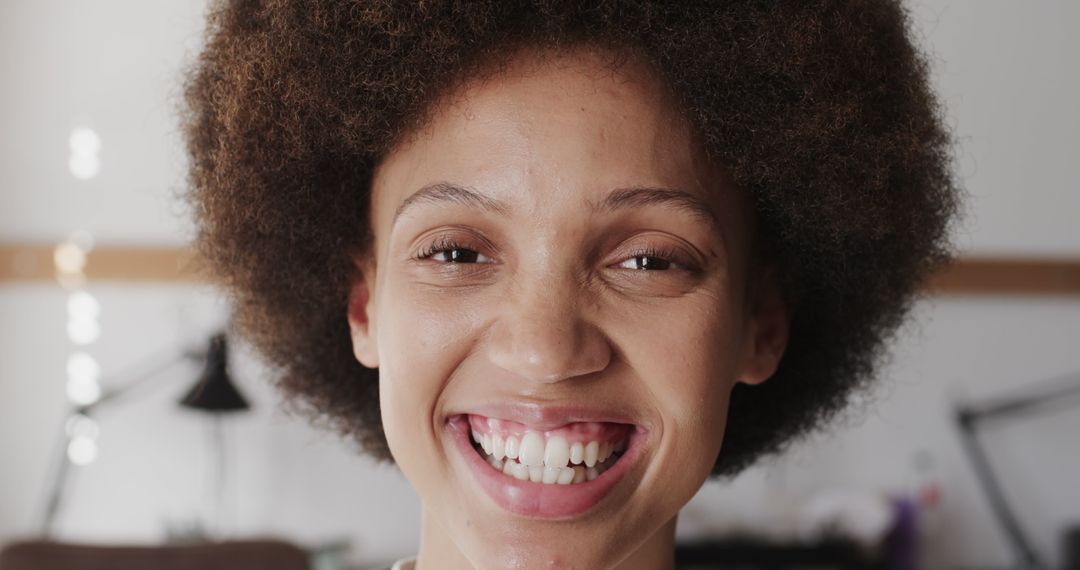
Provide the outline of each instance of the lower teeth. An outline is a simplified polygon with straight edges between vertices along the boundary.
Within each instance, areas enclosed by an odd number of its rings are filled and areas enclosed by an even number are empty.
[[[508,476],[524,481],[548,484],[574,484],[591,481],[607,470],[621,457],[621,453],[612,454],[606,461],[597,464],[593,467],[587,467],[583,465],[576,465],[561,467],[527,466],[513,459],[498,459],[473,445],[478,453],[495,469]]]

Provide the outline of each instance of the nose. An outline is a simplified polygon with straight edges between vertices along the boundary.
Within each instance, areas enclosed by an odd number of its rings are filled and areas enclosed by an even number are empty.
[[[602,370],[609,365],[612,350],[609,341],[599,328],[582,313],[584,293],[572,278],[553,279],[549,274],[548,278],[529,281],[511,289],[501,303],[498,317],[491,329],[488,343],[490,360],[499,367],[523,379],[537,383],[552,383]]]

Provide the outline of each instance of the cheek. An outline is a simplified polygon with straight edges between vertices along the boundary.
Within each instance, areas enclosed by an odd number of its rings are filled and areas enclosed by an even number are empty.
[[[652,327],[647,339],[641,338],[643,349],[648,351],[639,361],[638,368],[648,384],[650,393],[662,419],[669,452],[674,461],[696,463],[704,461],[710,470],[723,437],[730,391],[735,381],[740,334],[737,319],[721,308],[711,311],[705,310],[686,315],[685,319]]]
[[[416,442],[418,437],[433,436],[434,424],[438,403],[447,382],[467,352],[467,347],[474,325],[469,312],[453,302],[428,295],[419,295],[405,286],[388,283],[387,294],[381,301],[379,313],[378,341],[380,365],[380,401],[386,434],[396,457],[405,436]]]

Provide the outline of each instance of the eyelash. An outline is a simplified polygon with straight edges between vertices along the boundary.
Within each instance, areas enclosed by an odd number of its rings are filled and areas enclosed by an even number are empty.
[[[623,261],[641,257],[654,258],[668,263],[675,268],[694,273],[695,268],[681,261],[680,256],[675,250],[666,248],[643,247],[636,250],[631,254],[625,257]],[[474,252],[476,251],[457,242],[452,238],[444,237],[439,239],[417,253],[416,260],[427,260],[440,253],[457,250]],[[455,262],[440,262],[446,264],[451,264]],[[644,269],[634,269],[639,271]]]
[[[416,259],[421,260],[426,260],[439,253],[457,250],[476,251],[466,246],[462,245],[451,238],[447,237],[442,237],[416,254]]]
[[[627,256],[625,259],[635,259],[641,257],[654,258],[669,263],[670,265],[683,270],[689,271],[693,269],[689,265],[682,262],[678,253],[671,249],[660,249],[649,247],[637,249],[632,255]]]

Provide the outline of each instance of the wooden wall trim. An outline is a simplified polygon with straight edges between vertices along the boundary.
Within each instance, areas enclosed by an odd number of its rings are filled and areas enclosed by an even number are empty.
[[[929,284],[930,292],[937,295],[989,295],[1080,296],[1080,259],[1049,259],[989,257],[963,257],[933,278]],[[92,249],[86,257],[84,272],[86,281],[131,282],[203,282],[208,280],[190,249],[179,247],[99,246]],[[0,283],[56,281],[58,276],[54,260],[55,244],[0,244]]]
[[[1039,296],[1080,295],[1080,259],[997,258],[983,257],[962,257],[932,279],[928,286],[932,293],[946,295],[1034,295]]]
[[[191,250],[181,247],[97,246],[87,253],[82,273],[88,282],[100,281],[117,282],[198,282],[207,280]],[[56,244],[0,244],[0,283],[21,282],[59,281],[65,275],[58,270],[55,260]]]

